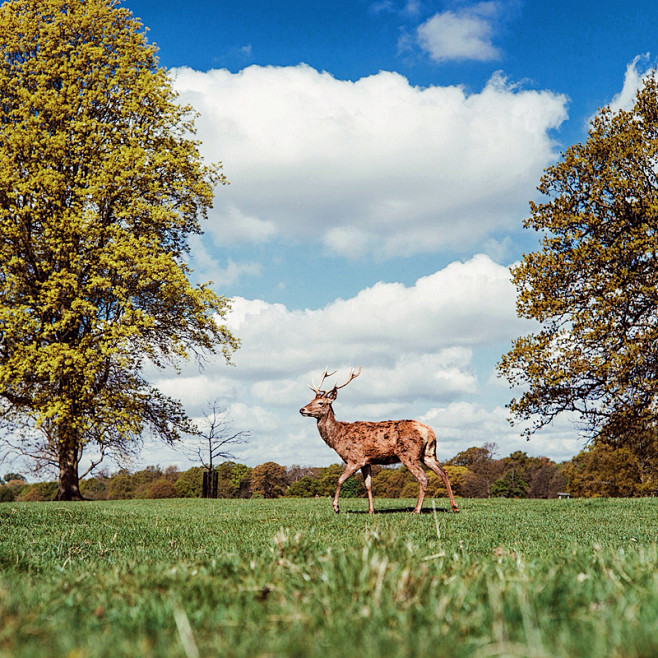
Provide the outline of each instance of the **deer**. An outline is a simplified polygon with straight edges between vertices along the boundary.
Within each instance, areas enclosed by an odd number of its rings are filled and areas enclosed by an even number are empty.
[[[341,488],[345,481],[361,468],[368,499],[368,513],[374,514],[371,468],[373,464],[386,465],[403,463],[416,479],[420,487],[418,500],[412,514],[420,514],[428,482],[428,478],[421,464],[427,466],[441,478],[447,490],[453,512],[459,512],[446,471],[441,466],[436,456],[436,437],[434,431],[428,426],[416,420],[393,420],[374,422],[340,422],[335,417],[332,404],[337,398],[338,392],[361,374],[361,366],[357,372],[352,367],[347,381],[326,391],[321,389],[324,380],[337,372],[328,373],[326,367],[319,385],[308,386],[315,393],[315,397],[299,411],[302,416],[316,418],[318,431],[327,445],[338,453],[346,465],[344,472],[340,475],[333,501],[334,512],[339,513],[339,497]]]

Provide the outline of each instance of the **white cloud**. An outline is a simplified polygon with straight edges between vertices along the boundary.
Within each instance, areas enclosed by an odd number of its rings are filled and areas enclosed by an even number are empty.
[[[245,213],[239,207],[229,204],[222,207],[227,221],[222,223],[221,227],[211,223],[209,227],[209,231],[211,236],[219,230],[218,236],[220,240],[225,240],[231,242],[246,241],[256,243],[261,243],[266,242],[276,235],[277,229],[274,222]]]
[[[399,3],[396,3],[391,0],[380,0],[370,5],[370,11],[375,14],[383,13],[398,14],[405,16],[415,16],[419,14],[421,10],[421,4],[419,0],[408,0],[402,3],[401,7]]]
[[[482,2],[473,6],[461,8],[455,12],[449,11],[437,13],[417,28],[418,43],[430,56],[433,60],[440,62],[452,60],[468,60],[487,61],[499,59],[500,51],[493,45],[494,23],[499,10],[497,2]]]
[[[191,259],[197,280],[212,281],[216,287],[220,288],[232,285],[245,276],[256,276],[260,274],[262,268],[260,263],[249,261],[237,263],[229,258],[227,263],[224,267],[209,253],[203,237],[199,236],[192,236],[189,240],[191,251]]]
[[[647,63],[650,55],[646,54],[637,56],[627,65],[622,90],[614,96],[608,107],[615,112],[622,110],[630,110],[635,103],[637,91],[641,88],[647,76],[656,70],[652,68],[647,68],[643,71],[638,68],[641,61]]]
[[[190,414],[198,417],[207,401],[217,398],[229,410],[236,429],[251,429],[252,437],[248,445],[237,447],[235,454],[250,466],[270,460],[285,464],[327,465],[339,459],[321,440],[314,423],[297,412],[313,396],[306,386],[318,379],[325,365],[339,370],[325,385],[345,380],[350,366],[363,366],[362,375],[341,392],[334,408],[340,420],[379,420],[391,418],[417,418],[434,426],[439,442],[439,454],[443,460],[471,446],[495,440],[504,454],[517,449],[562,459],[577,451],[575,432],[564,428],[548,431],[527,444],[507,422],[505,410],[500,407],[501,387],[491,376],[495,358],[507,348],[510,337],[526,333],[530,326],[515,315],[515,292],[507,269],[481,254],[466,262],[456,262],[408,287],[398,283],[379,283],[346,300],[338,299],[321,309],[298,311],[260,300],[235,299],[228,325],[243,342],[234,358],[235,368],[212,362],[202,373],[191,363],[179,375],[150,373],[150,379],[165,393],[181,399]],[[143,463],[167,463],[181,459],[162,446],[149,446],[142,456]]]
[[[549,133],[566,119],[566,97],[546,91],[523,90],[508,84],[501,75],[495,75],[481,92],[469,95],[460,87],[414,87],[400,74],[384,72],[354,82],[341,80],[305,65],[283,68],[251,66],[235,74],[223,69],[203,73],[182,67],[173,71],[182,102],[192,104],[200,113],[198,133],[206,159],[223,162],[231,186],[219,187],[206,231],[219,244],[272,241],[323,243],[331,252],[354,258],[372,255],[383,258],[451,248],[470,249],[496,232],[517,229],[543,169],[554,158],[554,146]]]
[[[548,456],[558,462],[568,460],[585,446],[570,420],[563,417],[544,431],[528,440],[521,436],[519,428],[510,426],[506,409],[499,406],[488,408],[477,402],[459,401],[445,406],[432,409],[418,419],[433,427],[437,438],[438,455],[442,459],[450,458],[464,449],[466,436],[470,441],[467,446],[480,446],[488,442],[496,443],[498,450],[497,459],[517,451],[522,451],[534,456]]]
[[[310,371],[325,363],[334,364],[339,354],[343,366],[366,363],[370,366],[391,368],[398,355],[438,353],[449,348],[471,349],[505,341],[517,325],[515,314],[515,293],[507,270],[481,254],[465,263],[456,262],[408,287],[398,283],[379,283],[346,300],[339,299],[321,310],[289,311],[285,306],[256,300],[235,299],[229,325],[242,340],[243,347],[234,358],[237,368],[257,371],[264,376],[280,376],[289,372],[291,367]]]

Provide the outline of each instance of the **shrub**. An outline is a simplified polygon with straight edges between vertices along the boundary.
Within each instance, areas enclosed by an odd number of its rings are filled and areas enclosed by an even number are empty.
[[[15,501],[18,489],[15,487],[5,486],[0,486],[0,502],[11,502]]]
[[[400,498],[417,498],[419,494],[419,486],[417,482],[406,482],[402,488],[399,495]]]
[[[364,483],[360,473],[349,478],[343,485],[340,493],[341,497],[352,498],[362,497],[366,495],[366,491]]]
[[[146,497],[152,499],[156,499],[175,498],[176,496],[175,486],[168,480],[164,478],[161,478],[152,483],[146,492]]]
[[[49,501],[54,500],[58,487],[57,482],[42,482],[29,485],[24,489],[21,492],[17,499],[18,501],[25,502]]]
[[[321,491],[318,479],[308,475],[306,475],[291,484],[286,493],[287,496],[292,497],[311,498],[317,495],[321,495]]]
[[[193,467],[180,475],[174,485],[176,497],[185,498],[197,498],[201,497],[202,492],[203,468],[199,467]]]
[[[93,478],[82,480],[79,485],[81,493],[85,499],[94,500],[106,500],[108,497],[108,478],[102,477]]]
[[[114,500],[117,499],[129,499],[133,497],[133,489],[131,475],[127,470],[121,470],[110,478],[108,490],[108,499]]]

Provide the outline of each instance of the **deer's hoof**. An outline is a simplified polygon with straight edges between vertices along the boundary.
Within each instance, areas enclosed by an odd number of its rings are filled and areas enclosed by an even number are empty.
[[[452,512],[455,513],[460,513],[460,509],[455,507],[455,508],[452,509]]]
[[[334,507],[334,512],[337,514],[339,514],[340,511],[338,507]]]

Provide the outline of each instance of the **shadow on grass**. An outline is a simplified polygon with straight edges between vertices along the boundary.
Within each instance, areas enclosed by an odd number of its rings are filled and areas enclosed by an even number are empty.
[[[398,513],[403,514],[410,514],[415,507],[411,506],[409,507],[381,508],[383,509],[375,508],[375,515],[380,514],[394,514]],[[421,514],[431,514],[435,512],[440,513],[451,513],[451,509],[447,508],[431,508],[425,507],[421,509]],[[354,514],[368,514],[368,510],[346,510],[345,512],[341,511],[341,513]]]

